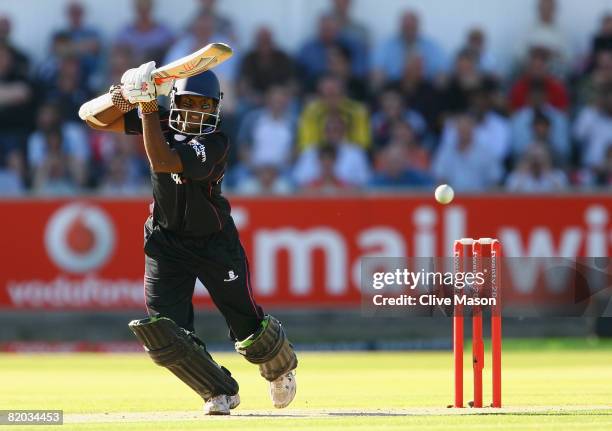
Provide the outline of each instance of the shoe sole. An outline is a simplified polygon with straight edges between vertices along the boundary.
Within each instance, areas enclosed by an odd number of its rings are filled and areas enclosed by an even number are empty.
[[[227,411],[212,411],[206,412],[203,414],[207,415],[218,416],[226,415],[230,415],[230,411],[229,410]],[[229,409],[234,409],[239,406],[241,401],[239,396],[237,395],[235,399],[235,404],[230,404]]]
[[[291,399],[291,400],[286,403],[278,405],[274,405],[275,408],[280,409],[285,408],[290,405],[294,398]]]
[[[218,416],[226,415],[230,415],[230,414],[229,410],[228,412],[214,411],[210,411],[212,412],[205,413],[205,415]]]
[[[297,390],[294,390],[290,398],[287,402],[280,404],[273,404],[275,408],[281,409],[286,407],[291,404],[291,403],[295,398]]]
[[[230,409],[234,409],[239,406],[241,401],[239,397],[238,396],[236,404],[230,405]]]

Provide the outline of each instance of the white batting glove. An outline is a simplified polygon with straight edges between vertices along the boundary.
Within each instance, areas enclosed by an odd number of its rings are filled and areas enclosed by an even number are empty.
[[[122,88],[122,93],[125,99],[132,103],[139,103],[148,102],[156,99],[157,95],[156,85],[151,77],[151,73],[155,68],[155,62],[151,61],[152,62],[145,63],[136,68],[130,69],[125,72],[121,78]]]

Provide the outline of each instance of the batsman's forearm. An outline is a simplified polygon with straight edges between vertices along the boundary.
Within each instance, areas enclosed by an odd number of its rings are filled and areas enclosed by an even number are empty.
[[[102,123],[107,124],[111,124],[124,116],[124,113],[114,106],[113,106],[99,113],[95,117]]]
[[[147,154],[151,167],[154,172],[182,172],[182,166],[179,156],[168,145],[162,132],[160,125],[160,121],[158,112],[142,113],[142,125],[145,150]]]
[[[111,92],[103,94],[96,98],[88,101],[81,106],[79,110],[79,117],[83,120],[88,122],[92,127],[104,130],[124,116],[125,113],[137,107],[122,99],[119,89],[114,91],[120,93],[113,95]]]

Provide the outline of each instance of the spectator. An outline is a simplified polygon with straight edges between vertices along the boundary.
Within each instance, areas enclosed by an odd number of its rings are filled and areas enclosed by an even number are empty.
[[[133,169],[131,161],[128,156],[121,154],[116,154],[106,161],[105,172],[99,185],[99,193],[103,195],[114,196],[127,196],[143,194],[147,194],[148,189],[141,176],[134,177],[131,173]]]
[[[574,135],[580,147],[582,164],[587,167],[596,169],[600,168],[607,150],[612,142],[612,83],[605,83],[599,87],[598,93],[595,105],[582,108],[577,117],[574,126]]]
[[[533,81],[539,81],[543,83],[546,91],[546,101],[554,107],[563,111],[567,110],[569,106],[568,92],[564,84],[549,73],[549,53],[545,50],[538,48],[534,48],[530,51],[528,62],[524,73],[513,85],[510,92],[510,104],[513,111],[520,109],[527,104],[527,96],[530,86]]]
[[[240,66],[239,80],[240,94],[248,106],[259,106],[263,103],[264,95],[271,86],[281,85],[286,86],[294,86],[296,79],[296,67],[292,58],[277,46],[271,31],[268,27],[260,27],[256,33],[252,49],[244,57]]]
[[[587,68],[587,72],[593,68],[599,54],[605,52],[612,52],[612,13],[607,13],[602,18],[600,27],[598,31],[594,36],[591,43],[591,51],[588,59]]]
[[[387,89],[380,94],[379,101],[379,110],[373,114],[372,119],[373,140],[376,148],[380,148],[386,145],[390,138],[391,132],[395,125],[405,121],[419,138],[424,138],[426,131],[426,123],[422,115],[416,111],[408,108],[405,104],[400,93],[392,89]]]
[[[460,114],[452,119],[447,132],[441,142],[434,159],[433,166],[433,172],[438,183],[449,183],[456,191],[467,192],[478,192],[485,191],[497,185],[502,175],[502,167],[499,159],[493,156],[490,147],[475,131],[475,120],[467,114]]]
[[[214,42],[224,42],[231,43],[226,37],[221,34],[215,32],[215,17],[205,12],[200,12],[193,20],[189,27],[189,30],[175,43],[170,48],[165,58],[164,63],[169,63],[187,55],[208,44]],[[234,55],[231,61],[227,61],[215,68],[215,73],[219,79],[224,92],[223,107],[225,112],[233,113],[236,107],[234,88],[234,83],[237,68],[240,63],[240,57],[235,50]]]
[[[84,8],[80,2],[72,1],[66,6],[66,13],[69,26],[62,31],[71,39],[71,54],[77,56],[81,63],[81,67],[84,77],[89,77],[96,72],[100,60],[101,42],[99,33],[96,29],[84,25],[83,21],[84,13]]]
[[[25,194],[24,175],[24,166],[22,153],[18,151],[13,151],[7,155],[5,165],[0,165],[0,196],[15,196]]]
[[[418,171],[426,172],[430,170],[430,156],[422,141],[417,137],[409,123],[405,122],[399,122],[393,126],[390,138],[390,142],[399,142],[405,147],[408,157],[408,166],[412,169]]]
[[[599,187],[612,188],[612,140],[607,147],[605,159],[602,168],[595,172],[594,180],[594,184]]]
[[[328,69],[328,56],[327,52],[330,47],[340,45],[344,46],[351,54],[351,71],[353,75],[360,77],[365,77],[367,70],[367,48],[357,41],[342,35],[340,28],[340,24],[334,16],[330,15],[322,15],[319,19],[317,33],[315,37],[304,44],[299,51],[297,58],[305,82],[304,89],[309,92]]]
[[[462,50],[470,53],[474,59],[479,71],[482,73],[489,74],[495,76],[500,76],[502,72],[498,61],[490,50],[488,50],[486,43],[486,37],[483,30],[477,27],[475,27],[469,30],[464,46]]]
[[[278,166],[274,164],[269,164],[262,162],[257,162],[252,165],[252,174],[238,184],[235,192],[252,195],[261,194],[265,194],[286,195],[292,192],[292,187],[290,183],[282,174]]]
[[[506,184],[506,189],[513,192],[545,193],[559,191],[563,190],[567,185],[567,179],[564,173],[560,170],[553,167],[551,155],[545,143],[534,143],[526,152],[523,158],[517,167],[508,177]]]
[[[528,103],[511,117],[512,153],[516,160],[520,159],[531,143],[535,141],[547,143],[553,152],[554,159],[562,163],[566,162],[570,156],[569,128],[566,114],[547,103],[546,98],[546,89],[543,83],[538,81],[532,81],[528,91]]]
[[[135,56],[135,62],[137,64],[149,61],[155,61],[160,65],[166,51],[173,41],[173,36],[171,31],[163,24],[156,21],[153,15],[153,9],[154,5],[153,0],[133,0],[134,12],[134,19],[132,23],[124,27],[117,36],[116,43],[130,46]]]
[[[73,187],[81,187],[86,185],[88,178],[88,163],[90,155],[87,136],[82,126],[74,123],[62,123],[58,105],[47,103],[40,107],[37,117],[37,130],[31,134],[28,140],[28,161],[34,177],[34,187],[39,192],[51,193],[67,191],[73,191]]]
[[[35,80],[42,86],[51,85],[57,78],[59,71],[59,66],[63,58],[72,55],[71,39],[68,33],[61,31],[53,34],[50,44],[48,53],[45,58],[36,68],[34,75]]]
[[[347,133],[347,125],[340,115],[332,115],[325,120],[323,139],[318,144],[307,149],[300,155],[295,166],[293,174],[295,181],[298,185],[318,188],[330,182],[329,171],[330,165],[333,166],[333,178],[336,185],[347,184],[358,186],[363,186],[368,182],[370,175],[370,167],[365,151],[357,145],[349,140]],[[330,159],[332,152],[334,157]]]
[[[326,73],[341,80],[349,98],[362,102],[367,102],[369,97],[367,85],[364,79],[352,74],[351,67],[351,55],[349,50],[344,46],[339,44],[330,46],[327,51],[327,69]]]
[[[238,42],[232,21],[228,17],[221,14],[217,11],[217,2],[214,0],[198,0],[200,4],[200,8],[199,13],[213,16],[215,33],[222,35],[223,39],[228,41],[235,45]]]
[[[526,33],[517,50],[517,59],[519,63],[522,63],[527,55],[534,49],[538,49],[544,51],[549,58],[553,74],[557,76],[562,76],[567,73],[568,66],[570,55],[568,41],[556,22],[557,5],[556,0],[538,0],[537,16],[537,20]]]
[[[350,11],[352,4],[352,0],[332,0],[332,8],[331,15],[333,15],[339,23],[342,34],[354,40],[356,40],[363,46],[369,46],[369,34],[367,27],[362,23],[355,21],[350,15]]]
[[[374,64],[373,77],[375,89],[379,87],[387,81],[391,80],[395,81],[400,79],[406,63],[412,56],[417,55],[423,59],[425,77],[432,78],[446,71],[446,59],[440,47],[433,41],[420,34],[420,27],[419,18],[415,12],[407,11],[401,16],[399,33],[384,43],[377,49],[373,59]]]
[[[92,140],[92,158],[95,169],[95,178],[101,178],[99,185],[101,193],[111,195],[116,194],[121,195],[148,194],[147,181],[149,174],[149,165],[142,144],[137,136],[133,135],[102,133],[94,133]]]
[[[12,52],[7,45],[0,43],[0,166],[3,166],[8,155],[15,151],[23,152],[27,135],[33,125],[34,114],[35,110],[33,100],[34,91],[32,85],[21,73],[21,66],[14,61]]]
[[[376,170],[370,183],[374,187],[398,188],[407,187],[424,187],[433,185],[433,180],[427,170],[429,162],[427,152],[419,145],[414,136],[410,127],[406,122],[396,124],[394,128],[393,137],[387,146],[382,149],[377,155]]]
[[[12,55],[15,66],[15,73],[20,76],[23,77],[27,76],[29,72],[29,58],[11,42],[10,33],[11,35],[11,20],[6,16],[0,16],[0,44],[7,47]]]
[[[337,77],[327,76],[320,80],[318,87],[318,97],[306,105],[299,120],[298,139],[298,150],[303,150],[322,141],[327,118],[332,115],[339,115],[343,120],[347,128],[347,140],[367,149],[370,145],[370,128],[367,108],[360,103],[346,97],[341,81]]]
[[[322,194],[336,194],[354,188],[350,184],[340,179],[336,172],[338,160],[338,151],[336,147],[329,145],[324,145],[318,149],[318,161],[320,168],[320,172],[317,178],[311,181],[304,186],[304,190],[308,192]]]
[[[533,120],[531,124],[533,139],[534,142],[540,142],[546,144],[547,147],[550,147],[550,140],[551,122],[549,118],[541,111],[535,111],[533,116]]]
[[[597,87],[602,85],[609,81],[612,81],[612,50],[601,50],[596,54],[592,68],[584,74],[584,76],[578,81],[576,91],[576,101],[578,105],[592,104],[596,97],[596,91]]]
[[[81,63],[77,57],[63,57],[59,64],[58,73],[54,83],[47,84],[44,94],[44,100],[56,103],[60,111],[62,121],[69,121],[80,122],[78,112],[81,105],[92,98],[92,94],[86,86],[82,84],[81,73]]]
[[[286,87],[280,86],[270,87],[266,95],[265,106],[257,110],[251,111],[244,119],[239,130],[237,139],[240,163],[234,170],[235,179],[239,183],[242,177],[252,170],[254,166],[275,167],[282,172],[288,171],[291,164],[296,126],[296,119],[289,107],[291,100],[290,92]]]
[[[433,180],[426,173],[413,170],[406,166],[407,155],[405,153],[405,149],[402,145],[392,141],[388,146],[381,151],[381,169],[375,173],[370,183],[371,186],[377,188],[398,188],[421,187],[428,187],[433,185]]]
[[[40,160],[40,163],[32,165],[33,179],[33,192],[37,194],[46,196],[53,195],[71,195],[77,193],[78,189],[75,175],[79,175],[78,169],[73,165],[74,160],[63,151],[62,133],[57,129],[52,129],[39,134],[40,140],[45,149],[45,157]]]
[[[492,90],[497,86],[496,80],[489,76],[484,74],[478,69],[477,58],[472,50],[462,50],[457,56],[454,69],[447,84],[443,87],[440,102],[443,103],[443,109],[450,113],[455,113],[462,112],[468,109],[472,92],[480,88],[488,88]]]
[[[490,155],[501,161],[505,160],[510,150],[510,127],[508,120],[495,112],[492,108],[492,95],[495,89],[491,88],[492,83],[479,82],[477,78],[475,83],[470,83],[471,87],[457,92],[457,101],[460,97],[465,99],[462,103],[466,103],[473,120],[475,121],[475,128],[474,132],[478,137],[479,141],[485,143],[488,147]],[[442,134],[442,143],[449,138],[449,134],[454,133],[455,124],[452,122],[446,122]]]
[[[104,83],[100,86],[100,90],[105,91],[113,84],[120,83],[123,73],[130,68],[136,67],[139,65],[135,62],[132,49],[130,45],[122,44],[116,44],[111,47],[108,57],[108,68],[105,74]]]
[[[26,133],[31,125],[34,109],[32,101],[32,88],[27,79],[28,58],[9,42],[10,22],[7,17],[0,17],[0,195],[9,196],[19,195],[25,192],[24,181],[24,164],[23,159]]]
[[[507,119],[493,110],[492,95],[495,90],[490,83],[482,83],[471,91],[469,98],[469,109],[476,123],[475,133],[479,135],[480,139],[488,144],[491,154],[499,160],[504,161],[509,154],[511,142],[511,132],[510,125]]]
[[[426,80],[423,69],[423,62],[420,56],[415,55],[409,58],[406,63],[401,79],[390,83],[387,87],[399,91],[402,95],[407,105],[422,114],[426,120],[429,129],[438,131],[439,127],[438,123],[438,119],[440,112],[439,93],[429,80]]]

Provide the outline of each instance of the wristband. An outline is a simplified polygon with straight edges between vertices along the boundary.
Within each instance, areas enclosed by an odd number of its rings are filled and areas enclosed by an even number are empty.
[[[144,114],[155,112],[159,111],[157,100],[152,100],[148,102],[140,102],[139,104],[141,112]]]

